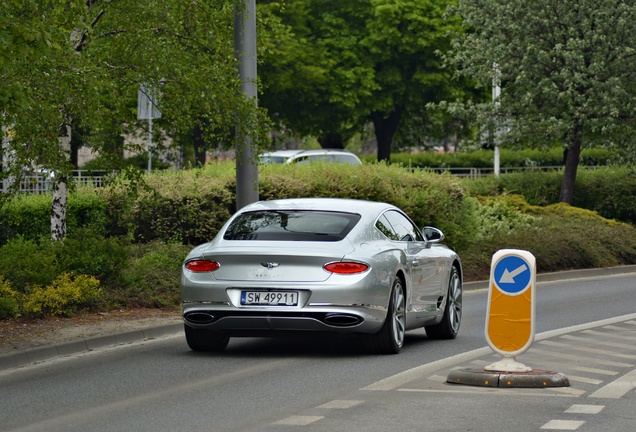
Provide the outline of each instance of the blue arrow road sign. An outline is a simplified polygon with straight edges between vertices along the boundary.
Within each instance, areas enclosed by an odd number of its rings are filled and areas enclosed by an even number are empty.
[[[522,257],[508,255],[499,260],[495,266],[493,275],[495,283],[499,289],[505,293],[514,295],[522,292],[529,286],[532,274],[530,266]]]

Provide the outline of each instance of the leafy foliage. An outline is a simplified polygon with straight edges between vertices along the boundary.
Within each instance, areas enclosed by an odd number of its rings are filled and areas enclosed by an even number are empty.
[[[636,36],[631,26],[636,18],[636,5],[631,2],[617,2],[609,0],[525,1],[461,0],[455,10],[470,29],[453,42],[453,48],[445,57],[448,64],[458,68],[459,75],[472,77],[484,86],[501,85],[502,91],[496,103],[445,104],[451,113],[470,116],[481,127],[478,139],[482,140],[487,133],[496,134],[502,145],[545,147],[560,143],[565,147],[565,167],[559,198],[562,202],[573,203],[575,183],[581,150],[602,139],[621,148],[633,146],[636,106],[633,102],[636,90],[633,82],[636,66],[632,60],[636,47]]]
[[[0,274],[0,319],[12,318],[17,316],[19,313],[18,300],[19,294],[11,288],[11,284]]]
[[[125,282],[123,286],[127,289],[116,289],[107,294],[112,303],[128,307],[161,308],[173,308],[179,305],[180,298],[179,285],[179,276],[184,258],[192,247],[180,243],[172,242],[166,243],[157,240],[131,247],[131,263],[130,268],[125,275]]]
[[[263,66],[258,70],[265,87],[261,100],[276,121],[300,135],[312,134],[318,136],[323,146],[339,147],[354,134],[361,132],[366,124],[373,121],[378,145],[378,159],[389,159],[392,138],[401,127],[401,141],[422,139],[417,135],[424,125],[430,129],[440,118],[432,119],[426,108],[427,103],[456,97],[468,88],[463,82],[450,80],[450,73],[444,70],[436,51],[446,49],[450,45],[449,29],[460,30],[458,19],[443,19],[444,12],[451,0],[407,0],[398,2],[383,0],[303,0],[288,3],[271,1],[260,6],[268,32],[262,47]]]
[[[84,275],[80,275],[73,278],[68,274],[64,273],[55,279],[52,284],[44,288],[37,286],[33,287],[26,296],[22,306],[24,314],[31,317],[53,316],[71,316],[77,314],[80,310],[89,308],[95,305],[100,297],[99,280],[93,277]]]

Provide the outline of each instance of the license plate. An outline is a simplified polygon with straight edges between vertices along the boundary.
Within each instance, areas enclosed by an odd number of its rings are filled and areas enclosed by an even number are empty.
[[[266,292],[262,291],[242,291],[241,296],[241,305],[258,305],[281,306],[298,306],[298,297],[299,295],[297,291],[270,291]]]

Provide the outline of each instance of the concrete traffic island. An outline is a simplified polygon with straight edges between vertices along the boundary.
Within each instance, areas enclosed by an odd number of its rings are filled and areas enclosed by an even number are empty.
[[[493,371],[484,369],[471,369],[465,368],[452,371],[447,377],[447,383],[474,386],[489,387],[512,388],[535,388],[566,387],[570,386],[569,379],[561,373],[553,371],[541,370],[532,370],[525,372]]]

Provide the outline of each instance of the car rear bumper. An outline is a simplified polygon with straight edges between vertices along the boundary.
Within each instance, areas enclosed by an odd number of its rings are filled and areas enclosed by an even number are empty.
[[[293,308],[276,309],[270,308],[239,309],[229,305],[214,305],[202,303],[183,303],[183,317],[185,324],[193,328],[221,331],[237,335],[245,334],[247,336],[252,334],[263,335],[279,332],[303,332],[374,333],[380,330],[387,315],[386,307],[365,306],[326,306],[306,307],[301,309]]]

